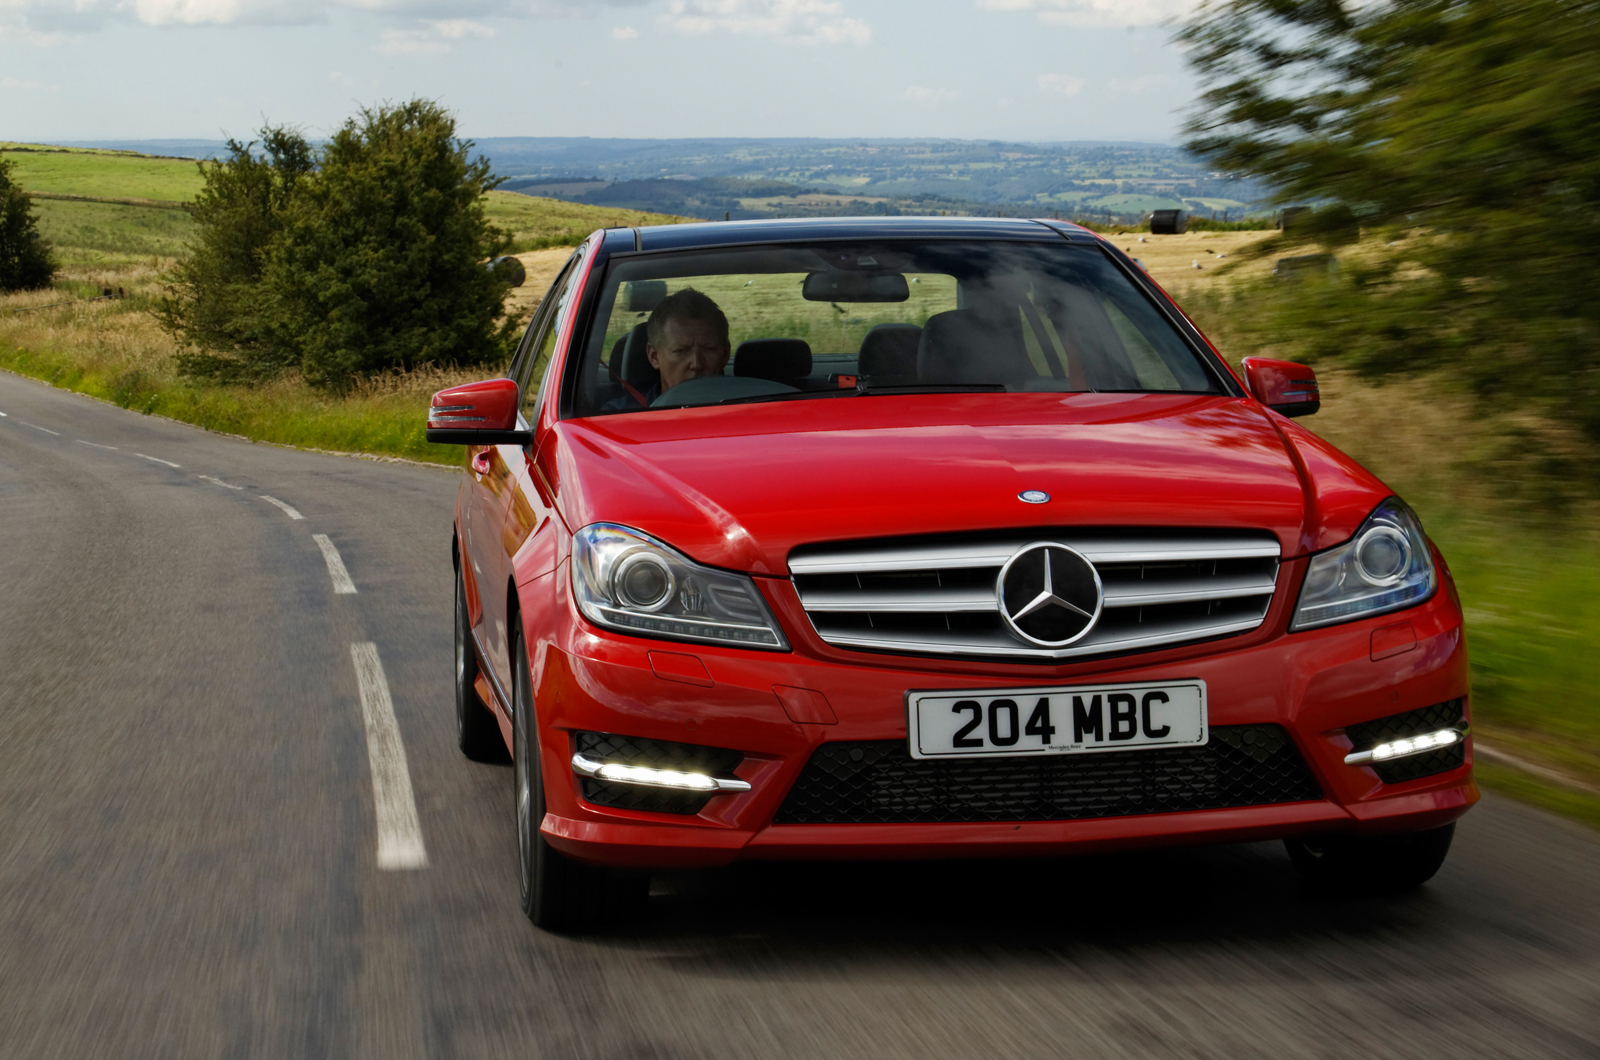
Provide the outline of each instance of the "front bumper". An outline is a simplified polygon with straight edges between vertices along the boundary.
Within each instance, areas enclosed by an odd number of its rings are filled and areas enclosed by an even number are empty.
[[[1412,610],[1290,635],[1283,592],[1261,628],[1243,636],[1135,656],[1039,667],[883,656],[834,649],[814,638],[788,583],[773,580],[762,587],[796,645],[791,653],[768,653],[645,640],[598,631],[580,618],[568,599],[566,571],[559,569],[536,583],[556,606],[524,613],[532,653],[548,811],[541,830],[555,849],[586,862],[631,867],[715,866],[746,858],[918,858],[1047,855],[1181,844],[1254,841],[1315,832],[1373,833],[1434,828],[1457,818],[1477,800],[1470,735],[1461,767],[1401,783],[1384,783],[1371,766],[1344,764],[1353,747],[1344,727],[1466,697],[1468,668],[1459,608],[1446,591]],[[815,750],[825,742],[906,740],[905,692],[912,689],[1127,683],[1197,678],[1207,682],[1210,725],[1277,725],[1287,732],[1323,797],[1270,804],[1067,820],[818,824],[774,823],[786,798]],[[615,733],[650,740],[736,749],[744,756],[732,773],[751,790],[715,794],[693,815],[644,812],[590,803],[572,766],[576,733]],[[1395,628],[1403,625],[1416,646],[1394,653]]]

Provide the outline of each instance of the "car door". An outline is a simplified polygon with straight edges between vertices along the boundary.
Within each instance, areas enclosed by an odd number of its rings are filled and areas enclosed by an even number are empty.
[[[506,615],[512,575],[511,560],[527,533],[509,533],[509,527],[529,521],[525,513],[532,507],[535,512],[545,509],[537,494],[529,494],[527,480],[527,454],[521,445],[486,446],[475,459],[483,467],[476,492],[479,502],[473,534],[484,557],[480,571],[482,610],[479,642],[501,689],[510,691],[510,631]],[[528,430],[536,396],[534,388],[566,328],[570,299],[581,284],[581,249],[572,256],[540,306],[526,340],[511,368],[522,392],[518,428]]]

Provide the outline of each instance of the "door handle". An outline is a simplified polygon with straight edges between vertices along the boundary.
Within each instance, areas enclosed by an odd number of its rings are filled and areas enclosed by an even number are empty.
[[[491,448],[485,448],[474,456],[471,462],[471,466],[474,473],[481,477],[490,474],[490,460]]]

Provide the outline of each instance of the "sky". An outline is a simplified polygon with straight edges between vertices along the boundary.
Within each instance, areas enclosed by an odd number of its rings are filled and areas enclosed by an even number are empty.
[[[1197,92],[1173,37],[1172,20],[1190,13],[1197,0],[0,0],[0,139],[31,141],[249,137],[266,122],[296,125],[314,137],[328,134],[362,106],[426,96],[452,109],[465,136],[721,137],[774,136],[1179,141],[1184,113]]]

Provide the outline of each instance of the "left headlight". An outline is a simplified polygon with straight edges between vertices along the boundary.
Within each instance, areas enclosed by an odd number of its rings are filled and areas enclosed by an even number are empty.
[[[790,648],[750,577],[702,566],[648,535],[620,525],[596,523],[574,534],[571,570],[575,598],[584,616],[599,626],[640,636],[785,651]]]
[[[1348,543],[1311,557],[1290,631],[1298,631],[1372,616],[1411,607],[1431,597],[1438,581],[1428,544],[1415,514],[1399,498],[1390,498],[1378,506]]]

